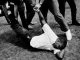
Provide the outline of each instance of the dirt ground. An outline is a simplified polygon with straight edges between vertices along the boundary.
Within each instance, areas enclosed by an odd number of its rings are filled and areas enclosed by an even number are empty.
[[[57,60],[57,59],[52,52],[48,51],[44,51],[31,48],[32,47],[27,46],[28,44],[23,42],[21,39],[16,36],[16,34],[10,27],[7,23],[5,19],[5,17],[0,17],[0,60]],[[69,41],[69,45],[67,46],[67,50],[65,54],[65,58],[64,56],[63,60],[80,60],[80,52],[79,48],[80,50],[80,44],[79,46],[80,42],[80,26],[74,26],[70,25],[69,27],[70,27],[73,37],[71,41]],[[48,17],[48,22],[49,24],[56,34],[61,34],[63,33],[60,29],[59,25],[56,23],[54,18],[52,14],[49,12]],[[37,35],[41,34],[42,31],[40,25],[39,20],[37,15],[36,13],[35,17],[34,17],[32,22],[38,22],[34,25],[32,26],[35,27],[31,31],[33,35]],[[79,22],[80,18],[80,0],[76,0],[77,10],[77,17],[76,17]],[[67,22],[70,23],[71,21],[71,13],[69,8],[66,8],[66,17],[65,17]],[[68,5],[65,7],[69,7]]]

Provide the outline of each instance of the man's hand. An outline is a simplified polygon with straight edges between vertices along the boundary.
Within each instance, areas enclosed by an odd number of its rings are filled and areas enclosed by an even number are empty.
[[[34,11],[39,12],[39,10],[41,6],[40,4],[36,4],[34,8],[33,7]]]
[[[34,5],[38,8],[40,8],[42,6],[39,4]]]
[[[64,49],[60,52],[59,52],[56,54],[55,55],[58,60],[62,60],[64,57],[65,53],[65,49]]]

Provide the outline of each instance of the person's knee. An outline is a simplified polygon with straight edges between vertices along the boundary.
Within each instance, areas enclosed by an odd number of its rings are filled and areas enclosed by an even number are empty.
[[[56,17],[61,18],[62,18],[62,14],[60,12],[56,12],[54,15],[55,19]]]

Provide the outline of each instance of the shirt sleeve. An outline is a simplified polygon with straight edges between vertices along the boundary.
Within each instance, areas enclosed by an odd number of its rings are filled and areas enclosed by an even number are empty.
[[[44,33],[48,36],[50,41],[51,41],[52,44],[56,42],[54,41],[56,41],[58,37],[52,30],[49,26],[50,25],[47,24],[43,25],[42,30],[43,28]]]

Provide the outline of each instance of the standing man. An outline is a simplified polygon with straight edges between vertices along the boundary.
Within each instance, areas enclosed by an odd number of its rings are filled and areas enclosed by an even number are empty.
[[[75,0],[58,0],[59,4],[59,8],[62,15],[65,17],[65,5],[67,1],[70,6],[71,10],[72,21],[72,25],[79,25],[80,27],[80,23],[78,23],[77,19],[76,21],[76,16],[77,10]]]
[[[16,18],[14,17],[16,16],[14,12],[14,8],[12,6],[11,10],[11,14],[8,14],[7,8],[6,8],[5,4],[2,4],[3,9],[4,13],[7,18],[11,23],[10,22],[10,26],[17,34],[18,35],[23,38],[24,41],[27,39],[29,31],[26,29],[21,25],[20,24]],[[23,4],[23,1],[21,0],[16,0],[18,1],[13,0],[13,1],[8,0],[8,2],[13,2],[14,4],[18,6],[18,8],[22,8]],[[22,10],[21,12],[23,12]]]
[[[47,16],[48,8],[53,15],[54,15],[55,19],[59,24],[61,28],[62,31],[65,32],[66,35],[68,40],[71,40],[72,38],[72,36],[69,28],[64,18],[60,13],[59,10],[58,1],[56,0],[39,0],[39,3],[35,5],[35,7],[40,8],[41,11],[46,21],[47,21],[46,18],[47,20]],[[57,5],[56,6],[56,4],[57,4]]]

